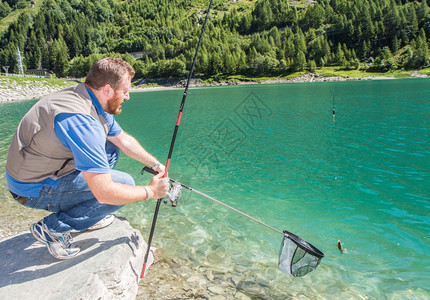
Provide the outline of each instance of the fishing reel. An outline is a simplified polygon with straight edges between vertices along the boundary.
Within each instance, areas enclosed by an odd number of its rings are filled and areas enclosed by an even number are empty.
[[[178,200],[181,194],[182,189],[182,185],[178,182],[175,182],[171,184],[169,192],[167,194],[171,202],[173,207],[176,207],[177,205]],[[142,169],[141,174],[143,175],[145,171],[154,175],[158,174],[158,172],[146,166]],[[168,202],[167,198],[166,200],[165,198],[164,203],[167,204]]]
[[[168,193],[167,193],[169,198],[171,202],[173,207],[175,207],[177,206],[177,202],[181,194],[182,187],[180,183],[173,183]],[[167,200],[164,200],[164,203],[167,204]]]

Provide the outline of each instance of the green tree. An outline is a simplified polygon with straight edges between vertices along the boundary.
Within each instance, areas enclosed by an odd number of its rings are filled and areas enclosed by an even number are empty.
[[[216,52],[212,54],[209,60],[209,64],[208,71],[210,75],[215,75],[221,73],[223,70],[223,61],[220,52]]]
[[[270,30],[268,35],[272,38],[273,42],[270,44],[274,47],[278,47],[277,48],[281,47],[281,39],[278,28],[276,27],[272,27]]]
[[[1,66],[8,66],[9,68],[8,72],[11,73],[16,73],[16,54],[16,48],[15,44],[11,43],[10,42],[7,46],[0,50],[0,62]]]
[[[336,64],[344,66],[347,60],[346,59],[344,52],[340,43],[339,43],[336,50],[334,59]]]
[[[200,73],[203,74],[207,73],[209,65],[209,60],[208,53],[206,50],[206,48],[202,47],[198,57],[198,58],[195,68],[196,66],[196,73]]]
[[[306,57],[303,51],[299,49],[297,52],[297,54],[294,61],[294,70],[299,71],[305,70],[306,68]]]
[[[0,2],[0,18],[3,18],[7,16],[12,10],[7,2],[2,2],[4,1]]]
[[[67,45],[68,45],[70,57],[74,57],[80,55],[82,52],[83,48],[82,39],[76,29],[76,26],[73,25],[69,26],[66,25],[65,29],[65,33],[64,40],[65,40]]]
[[[271,25],[273,21],[273,15],[271,6],[269,1],[267,0],[262,0],[257,2],[254,9],[252,13],[253,17],[253,20],[252,25],[254,29],[260,31],[266,29],[268,29]]]
[[[387,71],[389,70],[391,71],[396,69],[397,67],[396,62],[394,61],[392,53],[389,47],[384,47],[382,55],[383,59],[382,63]]]
[[[284,57],[287,58],[292,58],[294,57],[296,52],[296,48],[294,44],[294,35],[291,30],[290,30],[286,32],[283,38],[284,40],[283,45]]]
[[[308,52],[309,58],[315,61],[319,61],[330,54],[330,47],[327,40],[322,36],[318,36],[313,40],[309,42],[308,47]]]
[[[173,59],[168,61],[168,63],[166,67],[165,74],[162,74],[166,77],[180,77],[185,76],[187,72],[186,68],[186,64],[179,58],[175,58]]]
[[[429,52],[427,41],[427,40],[424,29],[421,29],[418,37],[417,37],[415,45],[412,56],[408,61],[406,65],[409,68],[419,68],[422,66],[428,66],[430,61]]]
[[[145,71],[146,67],[145,63],[141,60],[136,60],[136,61],[133,65],[133,67],[135,71],[135,78],[143,78],[145,75]]]
[[[236,67],[237,65],[231,52],[229,51],[225,53],[226,54],[222,57],[224,58],[223,64],[224,68],[224,73],[229,74],[235,74],[236,72]]]
[[[244,34],[249,32],[251,28],[252,20],[252,16],[249,14],[243,14],[239,23],[238,26],[237,30],[241,33]]]
[[[417,17],[419,21],[422,24],[426,24],[424,23],[428,22],[430,16],[429,15],[429,9],[427,1],[423,0],[420,3],[420,7],[418,11]],[[427,24],[428,26],[428,23]]]
[[[41,64],[42,55],[42,51],[40,48],[40,44],[38,38],[37,40],[36,32],[32,29],[28,43],[28,47],[30,51],[26,51],[27,63],[27,67],[30,69],[36,69],[40,68]]]
[[[240,51],[239,54],[238,60],[237,71],[242,74],[245,74],[248,70],[248,66],[246,62],[246,53],[244,51]]]
[[[67,45],[62,37],[58,38],[58,39],[54,40],[51,51],[52,51],[52,57],[53,61],[51,62],[54,66],[54,70],[57,77],[65,77],[69,64],[69,58]]]
[[[307,52],[307,46],[304,35],[301,29],[297,27],[297,31],[295,35],[294,36],[294,46],[296,50],[296,51],[300,51],[304,53],[302,54],[306,54]]]
[[[392,41],[391,46],[391,48],[390,46],[392,52],[394,53],[398,53],[397,52],[399,48],[399,41],[397,37],[398,36],[395,36]]]
[[[316,69],[316,62],[314,60],[310,60],[308,63],[308,68],[310,72],[315,73]]]
[[[309,6],[305,13],[304,17],[302,22],[304,23],[303,26],[305,28],[318,28],[324,24],[325,22],[325,11],[323,7],[318,3],[314,5]]]

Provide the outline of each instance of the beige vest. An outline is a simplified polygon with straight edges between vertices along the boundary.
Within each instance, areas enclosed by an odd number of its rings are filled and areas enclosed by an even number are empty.
[[[109,130],[109,127],[103,115],[98,115],[96,109],[86,88],[84,83],[80,83],[75,87],[68,88],[40,99],[27,113],[20,122],[11,144],[8,155],[6,166],[7,172],[14,178],[23,182],[40,182],[48,178],[57,179],[71,173],[75,170],[75,164],[72,153],[70,150],[63,146],[56,136],[54,129],[54,120],[57,115],[61,113],[77,113],[91,116],[102,124],[106,137]]]

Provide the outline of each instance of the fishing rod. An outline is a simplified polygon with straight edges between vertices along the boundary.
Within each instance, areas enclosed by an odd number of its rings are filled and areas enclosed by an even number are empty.
[[[186,85],[179,110],[177,119],[172,138],[169,151],[165,168],[165,172],[163,178],[167,176],[170,163],[178,130],[180,123],[185,102],[187,95],[189,86],[193,72],[197,57],[199,49],[205,29],[206,25],[209,15],[213,0],[210,1],[205,19],[196,49],[192,64],[191,65],[189,76]],[[145,274],[151,244],[155,229],[158,214],[159,210],[162,200],[160,197],[157,201],[156,207],[151,228],[146,252],[142,271],[141,278],[143,278]]]
[[[223,206],[274,231],[283,235],[283,239],[281,243],[281,249],[279,253],[279,260],[278,265],[280,269],[286,273],[296,277],[301,277],[314,270],[319,264],[324,255],[321,251],[314,246],[298,236],[286,230],[281,231],[247,214],[224,203],[206,194],[186,185],[181,183],[169,177],[170,182],[174,183],[169,195],[171,202],[177,201],[180,193],[180,189],[174,189],[175,185],[179,186],[198,194]],[[145,171],[154,175],[158,174],[158,172],[146,166],[142,169],[141,174]]]

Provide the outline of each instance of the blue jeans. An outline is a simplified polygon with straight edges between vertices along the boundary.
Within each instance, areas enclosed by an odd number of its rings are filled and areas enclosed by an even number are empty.
[[[80,171],[76,171],[61,178],[60,182],[57,189],[47,185],[41,188],[39,196],[27,198],[28,202],[24,206],[40,209],[47,210],[53,213],[43,219],[50,231],[57,232],[64,232],[73,229],[81,231],[90,227],[105,217],[106,215],[111,214],[123,206],[118,206],[99,203],[93,195]],[[113,181],[124,184],[131,185],[135,185],[134,179],[129,174],[111,169],[111,174]],[[112,168],[116,165],[119,155],[119,149],[111,143],[107,141],[106,146],[106,151],[110,167]]]

